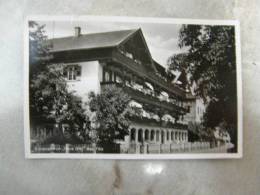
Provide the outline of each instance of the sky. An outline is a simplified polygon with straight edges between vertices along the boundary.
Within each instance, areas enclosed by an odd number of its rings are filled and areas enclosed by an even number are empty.
[[[46,34],[49,38],[54,38],[74,35],[74,26],[81,26],[81,33],[83,34],[121,30],[134,29],[141,28],[149,49],[154,60],[155,60],[165,67],[167,63],[167,59],[174,54],[184,52],[178,46],[178,36],[181,25],[179,24],[171,24],[149,23],[138,23],[118,22],[96,21],[40,21],[39,24],[46,24],[45,28]]]

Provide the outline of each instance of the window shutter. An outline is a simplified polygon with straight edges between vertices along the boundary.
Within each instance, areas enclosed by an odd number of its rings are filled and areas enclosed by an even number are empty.
[[[81,66],[76,66],[76,74],[78,77],[81,76]]]

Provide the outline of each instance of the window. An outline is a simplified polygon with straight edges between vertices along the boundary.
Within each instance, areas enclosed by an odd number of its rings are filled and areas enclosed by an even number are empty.
[[[128,52],[127,51],[125,55],[129,58],[133,59],[133,54],[132,54]]]
[[[104,81],[106,82],[110,81],[110,76],[109,72],[105,71],[105,75],[103,76],[105,76]]]
[[[81,75],[81,67],[77,65],[70,65],[66,67],[64,73],[65,78],[67,78],[67,80],[73,81],[78,80]]]
[[[129,87],[131,86],[130,82],[127,78],[127,80],[125,80],[125,85]]]
[[[67,124],[62,124],[62,129],[63,133],[68,132],[69,132],[70,128],[69,130],[69,125]]]
[[[122,83],[122,80],[120,76],[116,75],[115,77],[116,79],[114,80],[118,83]]]

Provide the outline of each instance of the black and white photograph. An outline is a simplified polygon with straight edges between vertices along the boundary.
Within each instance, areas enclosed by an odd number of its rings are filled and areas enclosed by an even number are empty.
[[[92,16],[72,17],[35,17],[27,17],[25,26],[24,75],[25,80],[24,87],[25,92],[24,111],[24,128],[25,154],[27,158],[92,158],[129,159],[228,158],[242,158],[242,108],[240,42],[239,25],[238,21],[200,20],[156,18],[114,17],[96,17]]]

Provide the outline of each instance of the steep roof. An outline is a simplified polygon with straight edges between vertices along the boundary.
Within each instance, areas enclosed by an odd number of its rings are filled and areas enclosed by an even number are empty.
[[[177,76],[175,75],[170,72],[167,73],[167,71],[165,67],[164,67],[160,64],[154,60],[153,60],[155,67],[158,72],[161,76],[169,79],[174,80],[174,78]]]
[[[87,49],[101,48],[110,47],[114,47],[118,45],[138,30],[139,29],[133,29],[129,30],[125,30],[115,31],[96,33],[86,34],[81,35],[78,37],[72,36],[59,38],[49,39],[50,43],[53,46],[52,51],[53,52],[72,50]]]
[[[164,67],[154,60],[153,61],[157,71],[161,74],[161,75],[166,76],[166,71],[165,67]]]

